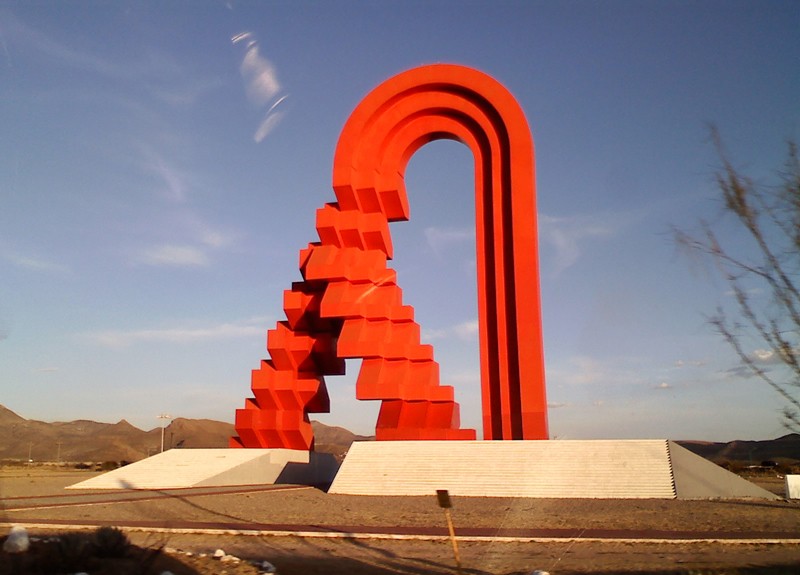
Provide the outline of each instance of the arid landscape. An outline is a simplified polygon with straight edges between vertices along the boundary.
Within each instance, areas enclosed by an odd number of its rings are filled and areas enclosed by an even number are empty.
[[[67,462],[79,463],[134,462],[159,452],[161,447],[161,427],[156,427],[146,431],[137,428],[124,420],[114,423],[102,423],[85,420],[65,422],[45,422],[26,419],[0,404],[0,433],[4,439],[0,443],[0,461]],[[228,439],[236,433],[232,424],[213,420],[176,418],[164,428],[164,449],[179,448],[215,448],[228,447]],[[354,434],[345,429],[313,422],[317,450],[341,457],[354,440],[366,440],[371,438]]]
[[[0,478],[3,525],[24,524],[40,538],[35,547],[46,566],[65,558],[93,575],[117,573],[148,573],[252,575],[267,572],[261,567],[267,560],[282,575],[329,574],[417,574],[528,575],[538,569],[555,575],[586,573],[642,573],[726,575],[795,574],[800,566],[800,506],[790,501],[736,500],[729,501],[454,498],[452,516],[458,540],[462,569],[456,567],[444,516],[432,497],[377,497],[334,495],[310,487],[256,486],[241,488],[199,488],[157,491],[65,492],[62,488],[98,472],[54,469],[50,466],[3,468]],[[100,526],[121,526],[133,545],[119,561],[76,554],[73,536],[62,545],[54,536],[77,531],[89,545]],[[10,555],[0,555],[0,575],[12,574]],[[26,572],[60,573],[64,570],[37,570],[32,567]],[[219,549],[232,559],[212,558]]]
[[[0,406],[0,431],[6,439],[0,447],[0,513],[3,539],[13,524],[27,525],[35,541],[25,556],[0,553],[0,575],[15,573],[147,573],[252,575],[276,569],[279,574],[419,574],[526,575],[540,570],[555,574],[604,573],[743,575],[797,573],[800,568],[800,506],[794,501],[734,500],[727,501],[455,498],[452,516],[459,541],[461,568],[456,567],[444,517],[433,497],[377,497],[334,495],[306,486],[252,486],[159,490],[64,491],[64,487],[100,473],[97,469],[144,458],[160,449],[161,428],[142,431],[124,421],[114,424],[85,421],[50,423],[29,420]],[[782,474],[800,464],[800,436],[789,435],[770,441],[737,441],[723,444],[698,441],[680,442],[688,449],[743,474],[773,492],[783,496]],[[234,432],[232,425],[208,420],[177,419],[164,429],[165,448],[222,447]],[[370,440],[343,429],[314,423],[319,449],[342,457],[354,440]],[[119,527],[127,541],[117,557],[109,557],[98,539],[99,528]],[[76,568],[65,571],[64,560]]]
[[[161,444],[161,427],[144,431],[123,420],[113,424],[84,420],[65,422],[44,422],[24,418],[8,408],[0,405],[0,461],[69,462],[101,463],[106,462],[134,462],[159,452]],[[679,444],[693,452],[718,464],[740,470],[750,466],[760,467],[762,463],[772,462],[786,468],[800,465],[800,434],[788,434],[777,439],[760,441],[738,440],[724,443],[695,440],[678,440]],[[232,424],[213,420],[176,418],[164,428],[165,449],[180,448],[214,448],[227,447],[229,438],[236,434]],[[357,435],[342,427],[328,426],[318,422],[312,422],[315,433],[317,450],[342,457],[353,441],[370,440],[368,436]]]

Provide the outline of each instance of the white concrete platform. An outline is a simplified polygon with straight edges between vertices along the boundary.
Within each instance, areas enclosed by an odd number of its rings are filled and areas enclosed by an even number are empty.
[[[330,489],[330,493],[366,495],[432,495],[439,489],[447,489],[452,495],[484,497],[674,499],[713,498],[777,498],[777,496],[750,483],[668,440],[553,440],[549,441],[411,441],[357,442],[352,445]]]
[[[331,482],[338,468],[338,464],[330,454],[284,449],[173,449],[70,486],[67,489],[163,489],[208,486],[252,485],[285,483],[294,484],[326,485]]]
[[[800,499],[800,475],[791,475],[787,474],[785,477],[785,487],[786,495],[787,499]]]

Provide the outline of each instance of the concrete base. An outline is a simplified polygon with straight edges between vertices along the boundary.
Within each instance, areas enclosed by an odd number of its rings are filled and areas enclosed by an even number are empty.
[[[785,475],[785,490],[787,499],[800,499],[800,475]]]
[[[329,493],[368,495],[433,495],[439,489],[447,489],[452,495],[486,497],[669,499],[748,498],[778,499],[775,495],[692,453],[674,442],[666,440],[625,440],[555,441],[419,441],[357,442],[352,445],[330,489]]]
[[[329,485],[338,471],[338,464],[331,454],[285,449],[173,449],[70,486],[67,489],[164,489],[206,486],[215,486],[279,484]]]

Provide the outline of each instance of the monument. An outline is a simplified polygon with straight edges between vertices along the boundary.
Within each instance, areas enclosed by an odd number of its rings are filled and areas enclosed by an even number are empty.
[[[395,273],[386,263],[393,256],[389,223],[409,219],[409,206],[403,176],[408,159],[423,145],[437,139],[456,139],[471,148],[475,159],[475,187],[479,328],[483,429],[484,439],[548,439],[540,308],[533,147],[528,123],[517,101],[500,83],[483,73],[462,66],[438,64],[408,70],[379,85],[358,104],[341,132],[333,164],[333,187],[337,200],[317,210],[316,227],[319,240],[300,251],[300,269],[303,278],[283,294],[286,319],[269,331],[267,347],[270,355],[252,375],[252,397],[236,412],[236,436],[231,446],[271,448],[313,449],[313,435],[307,414],[330,411],[324,375],[343,375],[345,358],[363,358],[355,390],[358,399],[382,401],[375,432],[377,440],[475,440],[475,430],[460,428],[459,408],[451,386],[441,385],[432,347],[422,343],[412,307],[404,303]]]
[[[267,347],[270,355],[252,375],[252,397],[237,412],[231,446],[250,449],[172,450],[72,486],[86,489],[145,489],[273,483],[330,484],[330,493],[370,495],[433,495],[441,488],[460,496],[579,498],[660,498],[777,497],[668,440],[531,441],[548,439],[539,293],[533,146],[527,122],[517,102],[501,84],[481,72],[460,66],[439,64],[412,69],[387,80],[364,98],[347,121],[336,148],[332,175],[336,201],[317,210],[316,227],[319,239],[300,251],[301,280],[284,293],[285,319],[268,332]],[[424,144],[442,137],[461,141],[472,150],[475,160],[479,332],[484,439],[516,441],[475,441],[475,430],[462,429],[453,387],[441,385],[431,346],[422,343],[412,307],[404,303],[395,272],[386,264],[393,254],[389,224],[410,217],[403,176],[408,159]],[[330,407],[324,376],[344,374],[345,358],[363,358],[355,389],[358,399],[381,401],[374,442],[354,442],[340,469],[331,455],[315,452],[309,413],[327,412]]]

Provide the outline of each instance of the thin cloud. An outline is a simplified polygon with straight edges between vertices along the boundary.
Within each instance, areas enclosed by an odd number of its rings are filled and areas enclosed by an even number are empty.
[[[752,362],[762,365],[779,365],[786,363],[779,353],[772,350],[762,349],[755,349],[751,355]],[[791,354],[800,354],[800,346],[791,349]]]
[[[737,378],[741,378],[745,379],[756,376],[754,373],[749,367],[742,365],[727,369],[722,372],[725,376]],[[765,373],[769,373],[771,370],[768,368],[761,370]]]
[[[765,290],[757,287],[758,288],[752,288],[744,290],[744,293],[749,296],[759,296],[763,295]],[[726,290],[723,295],[727,297],[736,297],[737,293],[733,290]]]
[[[135,262],[142,264],[156,266],[187,267],[202,267],[210,265],[210,260],[207,254],[202,250],[196,247],[187,245],[164,244],[147,248],[143,250],[135,256]]]
[[[16,251],[8,247],[0,246],[0,259],[5,261],[16,267],[36,272],[53,273],[64,273],[69,271],[68,267],[51,261],[23,254]]]
[[[457,337],[463,340],[473,340],[477,339],[479,328],[479,322],[478,319],[467,321],[454,326],[453,331]]]
[[[9,12],[2,14],[4,38],[0,37],[8,66],[11,67],[11,58],[6,39],[12,50],[17,46],[24,50],[41,54],[50,60],[66,67],[111,79],[125,82],[138,89],[143,87],[154,98],[175,107],[188,105],[194,103],[198,97],[220,86],[222,81],[217,78],[197,78],[186,74],[183,67],[167,54],[155,51],[152,47],[147,46],[136,60],[122,61],[111,60],[102,56],[100,51],[92,52],[74,48],[54,37],[30,26]]]
[[[108,61],[92,54],[73,49],[54,40],[50,37],[24,23],[10,13],[6,11],[3,15],[4,19],[4,31],[12,44],[18,43],[26,47],[31,47],[47,57],[72,67],[89,71],[116,78],[123,78],[125,70],[119,66],[115,65]]]
[[[207,228],[200,231],[199,236],[199,241],[205,245],[214,248],[222,248],[231,245],[234,241],[233,236],[208,228]]]
[[[156,329],[132,330],[111,330],[81,334],[82,338],[87,339],[97,345],[108,348],[117,349],[129,347],[136,344],[158,343],[169,344],[189,344],[228,339],[263,336],[266,331],[267,318],[254,318],[249,320],[231,323],[226,323],[204,327],[180,327]]]
[[[435,254],[440,255],[454,246],[468,242],[475,242],[475,228],[449,228],[427,227],[424,232],[426,240],[429,246]]]
[[[548,380],[555,385],[582,386],[619,385],[634,386],[646,383],[645,379],[641,376],[642,369],[640,361],[632,358],[616,357],[601,360],[586,356],[573,356],[562,362],[548,366]]]
[[[254,105],[261,107],[269,105],[253,136],[256,143],[263,141],[275,128],[284,116],[284,112],[275,110],[287,99],[288,95],[280,95],[282,88],[277,76],[277,72],[273,64],[260,53],[258,42],[253,33],[249,32],[243,32],[230,38],[233,44],[245,44],[245,53],[240,68],[240,73],[245,84],[245,92],[247,97]]]
[[[168,200],[177,203],[182,203],[186,201],[189,186],[187,182],[188,178],[187,175],[170,163],[163,155],[159,154],[149,147],[142,147],[143,161],[142,159],[141,167],[144,171],[156,177],[162,184],[161,191],[161,195]]]
[[[228,231],[222,231],[204,220],[188,209],[184,209],[174,221],[174,227],[187,235],[191,238],[191,242],[215,249],[220,249],[228,247],[236,242],[238,235],[237,233]]]
[[[476,371],[463,371],[450,374],[446,377],[442,377],[442,382],[447,384],[462,385],[480,383],[480,372]]]
[[[10,53],[7,46],[3,36],[2,31],[0,31],[0,46],[2,46],[3,51],[5,58],[8,69],[13,69],[13,65]]]
[[[170,209],[158,209],[158,215],[147,221],[156,222],[158,240],[148,247],[133,250],[133,263],[157,266],[202,267],[211,264],[210,251],[225,248],[234,243],[235,235],[218,229],[208,223],[194,212],[190,204],[191,189],[198,178],[176,167],[173,162],[150,146],[145,144],[140,146],[141,156],[139,168],[156,179],[155,195],[169,205]]]
[[[188,240],[172,242],[162,242],[133,252],[133,263],[138,264],[162,267],[205,267],[211,265],[213,254],[230,246],[236,242],[236,235],[217,230],[193,214],[185,213],[170,220],[169,226],[185,238],[188,236]]]
[[[462,322],[458,324],[444,328],[436,329],[425,329],[422,334],[422,340],[429,341],[451,338],[457,338],[463,341],[477,341],[479,329],[479,319],[475,319]]]
[[[707,361],[703,360],[686,360],[680,359],[675,361],[674,368],[681,368],[694,367],[699,368],[707,366]]]
[[[539,215],[539,231],[543,241],[551,245],[555,250],[555,268],[552,275],[556,276],[574,265],[581,257],[583,244],[588,241],[600,238],[607,238],[615,235],[616,229],[605,216],[584,216],[556,217],[544,215]]]
[[[785,367],[786,362],[780,356],[776,351],[765,349],[756,349],[749,355],[749,359],[759,371],[765,374],[770,374]],[[724,370],[720,372],[724,377],[747,379],[758,376],[751,367],[743,363]],[[800,346],[795,346],[790,353],[800,354]]]

